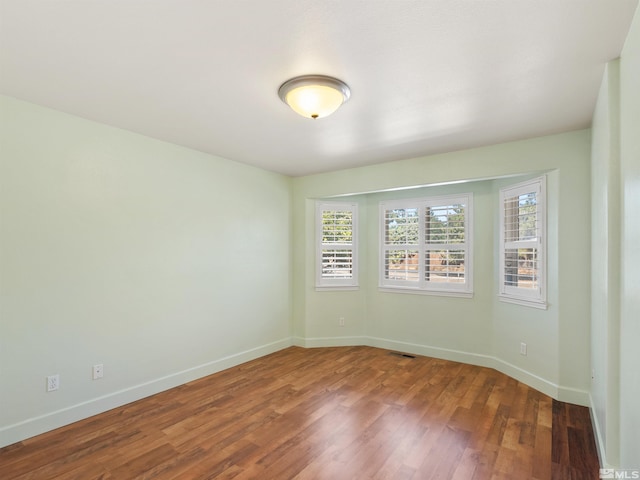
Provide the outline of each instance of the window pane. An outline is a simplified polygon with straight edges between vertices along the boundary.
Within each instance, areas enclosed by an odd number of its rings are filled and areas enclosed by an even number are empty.
[[[397,245],[401,244],[406,245],[417,245],[419,242],[419,236],[418,232],[419,226],[418,208],[409,208],[407,209],[399,209],[385,210],[385,243],[388,245]]]
[[[535,191],[517,196],[505,198],[505,217],[504,221],[505,229],[505,241],[534,240],[538,237],[537,212],[537,200]]]
[[[340,279],[351,278],[353,274],[353,254],[351,250],[322,250],[322,277],[329,279]]]
[[[458,204],[450,205],[430,207],[426,208],[425,213],[425,240],[427,244],[444,244],[465,243],[464,220],[464,205]]]
[[[353,215],[351,211],[343,211],[331,210],[322,212],[322,244],[350,244],[352,241],[352,237]]]
[[[432,282],[465,283],[465,250],[431,250],[427,252],[425,260],[425,281]]]
[[[380,287],[407,288],[414,292],[420,290],[429,291],[439,294],[446,292],[463,296],[472,293],[472,257],[471,244],[473,194],[462,194],[398,200],[389,203],[381,202],[380,206],[382,237],[380,252],[381,260],[379,283]]]
[[[416,250],[389,250],[385,252],[385,279],[412,281],[418,282],[419,278],[419,252]]]
[[[538,289],[538,253],[536,248],[524,248],[522,249],[505,249],[505,271],[504,279],[505,285],[515,287],[531,289]]]

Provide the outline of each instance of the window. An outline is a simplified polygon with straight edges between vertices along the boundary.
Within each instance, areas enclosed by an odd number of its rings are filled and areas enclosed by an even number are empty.
[[[505,301],[546,308],[545,235],[546,212],[545,201],[545,176],[533,180],[508,187],[500,191],[501,214],[500,219],[500,285],[499,294],[501,299]]]
[[[340,203],[318,202],[316,206],[317,238],[317,249],[316,288],[332,288],[337,289],[358,287],[356,248],[357,244],[357,203]]]
[[[472,193],[458,196],[435,197],[387,202],[380,203],[380,228],[381,232],[380,277],[379,284],[381,288],[402,289],[423,293],[449,294],[463,296],[472,296],[472,260],[471,256],[472,222]]]

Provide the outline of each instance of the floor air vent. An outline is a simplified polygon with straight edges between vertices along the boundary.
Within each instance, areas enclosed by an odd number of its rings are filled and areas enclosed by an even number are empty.
[[[388,354],[395,356],[409,358],[413,359],[416,358],[415,356],[410,354],[399,352],[392,351]]]

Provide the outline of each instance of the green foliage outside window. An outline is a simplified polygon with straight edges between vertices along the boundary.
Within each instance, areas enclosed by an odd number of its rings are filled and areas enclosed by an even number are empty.
[[[322,216],[322,230],[323,236],[322,240],[323,244],[348,244],[352,242],[353,220],[352,212],[348,211],[323,211]]]

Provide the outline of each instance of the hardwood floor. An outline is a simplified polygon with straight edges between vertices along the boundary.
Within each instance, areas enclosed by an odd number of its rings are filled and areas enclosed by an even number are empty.
[[[282,351],[1,449],[0,454],[0,477],[4,479],[215,479],[421,479],[598,479],[598,462],[588,409],[556,401],[494,370],[426,357],[410,358],[372,347],[350,347],[307,349],[292,347]]]

